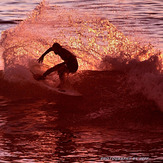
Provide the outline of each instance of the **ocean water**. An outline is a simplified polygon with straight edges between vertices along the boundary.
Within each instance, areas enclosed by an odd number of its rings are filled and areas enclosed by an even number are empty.
[[[161,162],[163,159],[162,155],[163,151],[162,147],[163,143],[162,135],[163,131],[163,71],[162,61],[163,33],[162,29],[163,25],[163,4],[162,0],[148,0],[144,1],[136,0],[96,0],[92,1],[82,0],[48,0],[50,1],[28,0],[21,1],[15,0],[8,0],[4,2],[0,2],[0,29],[1,33],[0,44],[0,158],[0,162],[28,162],[32,163],[39,162],[82,162],[86,163],[95,162]],[[67,96],[60,94],[44,87],[38,82],[34,80],[30,70],[37,69],[44,71],[48,68],[56,64],[62,62],[60,58],[52,53],[50,53],[45,57],[44,64],[38,64],[37,60],[54,42],[58,42],[65,48],[74,53],[77,57],[79,64],[79,69],[77,73],[69,75],[69,82],[73,88],[80,92],[84,96],[80,97]],[[49,82],[53,83],[59,79],[57,73],[54,73],[47,77]]]

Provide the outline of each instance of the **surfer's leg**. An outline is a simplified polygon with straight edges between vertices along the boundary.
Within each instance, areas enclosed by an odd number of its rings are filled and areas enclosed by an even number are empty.
[[[61,88],[65,85],[68,73],[68,70],[66,65],[63,65],[58,71],[59,78],[60,80],[60,85],[59,83],[58,88]]]
[[[62,68],[65,64],[66,63],[63,63],[59,64],[53,67],[48,69],[43,75],[44,78],[51,73],[55,71],[59,71],[61,68],[62,70]]]

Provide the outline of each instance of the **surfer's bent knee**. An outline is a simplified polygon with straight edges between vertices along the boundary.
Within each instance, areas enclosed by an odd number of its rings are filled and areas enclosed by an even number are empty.
[[[71,61],[67,63],[67,67],[69,71],[69,73],[75,73],[78,69],[78,63],[76,59],[75,59],[71,60]]]

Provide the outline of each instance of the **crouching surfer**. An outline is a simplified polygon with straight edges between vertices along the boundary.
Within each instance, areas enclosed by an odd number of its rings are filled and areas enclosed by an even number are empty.
[[[78,63],[75,55],[71,53],[71,52],[64,48],[58,43],[54,43],[52,47],[51,47],[44,53],[42,55],[38,60],[39,63],[42,63],[44,59],[45,55],[52,51],[57,55],[59,55],[64,62],[61,63],[56,65],[55,66],[50,68],[46,71],[42,75],[37,78],[37,80],[43,80],[47,77],[46,76],[55,71],[57,71],[60,79],[60,85],[59,83],[58,88],[60,88],[64,85],[65,81],[65,75],[71,73],[75,73],[78,69]]]

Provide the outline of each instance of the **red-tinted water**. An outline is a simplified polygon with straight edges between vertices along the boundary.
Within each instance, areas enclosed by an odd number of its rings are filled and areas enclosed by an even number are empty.
[[[4,65],[4,71],[1,72],[0,81],[0,162],[99,162],[120,160],[125,162],[143,161],[162,161],[162,132],[163,116],[162,111],[163,107],[162,82],[162,54],[154,48],[152,44],[148,44],[137,41],[136,38],[131,40],[125,36],[124,32],[119,30],[106,18],[99,16],[100,11],[106,16],[108,11],[114,4],[112,3],[88,1],[77,3],[74,1],[61,2],[69,7],[78,5],[82,10],[78,11],[61,7],[47,6],[43,4],[38,6],[29,17],[14,28],[3,32],[1,42]],[[36,59],[48,48],[56,41],[63,46],[73,52],[77,57],[79,64],[79,71],[75,74],[69,76],[69,80],[72,86],[84,95],[82,97],[74,97],[62,95],[55,92],[39,86],[39,83],[34,80],[30,71],[32,66],[38,66]],[[49,67],[61,62],[60,58],[51,53],[45,58],[43,67],[44,71]],[[134,19],[134,13],[141,14],[142,5],[148,7],[145,11],[147,14],[150,4],[146,3],[138,3],[136,1],[132,3],[133,9],[138,5],[140,10],[131,14]],[[124,1],[122,5],[125,9],[129,9],[130,3]],[[57,75],[55,73],[48,79],[54,80]],[[116,21],[116,16],[112,13],[112,21]],[[156,2],[151,4],[153,6],[157,5],[159,1]],[[124,19],[120,16],[117,23]],[[121,13],[120,6],[116,11]],[[98,11],[94,11],[99,5],[100,7]],[[85,8],[89,3],[89,9]],[[154,9],[160,8],[161,4]],[[128,19],[122,23],[124,25]]]

